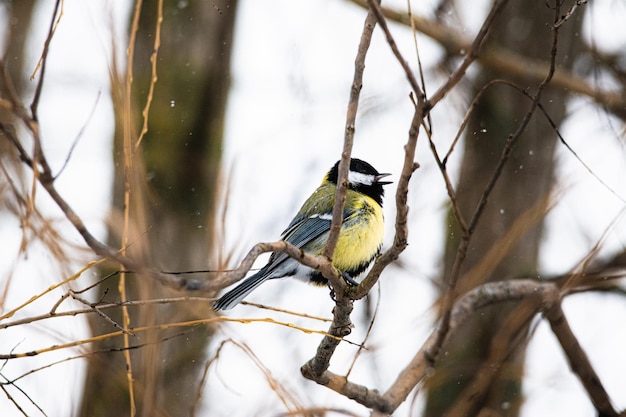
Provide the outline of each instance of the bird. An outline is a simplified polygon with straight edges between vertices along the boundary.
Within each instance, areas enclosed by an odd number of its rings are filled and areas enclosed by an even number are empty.
[[[350,285],[358,285],[357,279],[377,256],[381,250],[384,234],[384,221],[382,207],[384,192],[383,186],[393,182],[381,180],[391,175],[387,173],[379,173],[371,164],[352,157],[347,180],[348,184],[343,212],[343,219],[332,261],[333,265]],[[312,255],[321,255],[329,236],[332,219],[332,214],[337,186],[340,160],[325,175],[321,184],[304,203],[298,212],[281,235],[281,240],[289,243]],[[273,252],[265,266],[214,302],[212,307],[215,311],[232,309],[254,290],[266,281],[286,277],[294,277],[321,286],[328,285],[328,281],[319,271],[304,265],[282,252]]]

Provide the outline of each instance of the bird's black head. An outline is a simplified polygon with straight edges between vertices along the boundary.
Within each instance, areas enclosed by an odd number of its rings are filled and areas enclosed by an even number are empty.
[[[391,174],[381,174],[372,166],[368,163],[359,159],[352,158],[350,164],[348,179],[349,188],[367,195],[373,199],[382,206],[382,199],[384,195],[383,185],[390,184],[390,181],[380,181]],[[327,175],[327,180],[337,185],[338,178],[339,160],[330,170]]]

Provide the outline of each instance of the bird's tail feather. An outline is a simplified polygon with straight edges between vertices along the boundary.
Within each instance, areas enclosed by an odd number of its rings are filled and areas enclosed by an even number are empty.
[[[229,291],[217,300],[213,305],[214,310],[218,311],[221,310],[227,310],[231,309],[235,306],[254,290],[269,278],[264,267],[262,270],[246,279],[233,289]]]

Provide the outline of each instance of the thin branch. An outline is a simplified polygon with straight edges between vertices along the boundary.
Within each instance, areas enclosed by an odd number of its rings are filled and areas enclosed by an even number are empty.
[[[95,313],[94,306],[101,310],[119,308],[124,305],[131,307],[154,304],[166,304],[170,303],[195,301],[210,302],[212,298],[200,297],[176,297],[172,298],[165,298],[146,300],[140,300],[121,302],[114,302],[106,303],[100,302],[94,303],[90,303],[88,308],[77,309],[60,312],[55,311],[53,307],[50,312],[38,315],[27,317],[9,322],[1,323],[0,329],[5,329],[11,327],[34,323],[40,321],[55,318],[81,315]],[[308,317],[306,318],[319,319],[315,317]]]
[[[508,0],[501,0],[494,3],[488,15],[485,19],[479,31],[472,44],[472,46],[467,52],[463,61],[457,69],[426,103],[425,107],[429,109],[436,104],[462,79],[467,69],[475,60],[479,56],[481,47],[485,41],[496,18],[502,11]],[[455,289],[461,266],[466,256],[473,229],[472,223],[474,219],[467,225],[466,234],[462,237],[452,269],[449,280],[450,284],[448,291],[445,292],[441,305],[441,331],[439,334],[439,339],[430,353],[436,358],[439,353],[447,332],[446,329],[450,316],[454,300],[457,296]]]
[[[569,10],[554,23],[554,28],[558,28],[564,24],[567,20],[571,18],[576,11],[578,7],[583,6],[581,5],[586,5],[588,1],[586,0],[577,0],[570,6]]]
[[[30,107],[34,121],[38,123],[38,107],[42,92],[49,47],[57,27],[63,14],[63,7],[61,7],[61,0],[56,0],[47,37],[44,43],[44,48],[34,73],[30,78],[33,79],[38,68],[41,67],[39,80],[36,86],[33,100]],[[56,17],[58,13],[58,18]]]
[[[69,204],[60,194],[54,184],[54,179],[43,153],[37,161],[41,169],[40,171],[31,157],[30,157],[17,138],[13,136],[13,131],[5,126],[0,126],[3,132],[7,133],[18,154],[19,158],[27,164],[32,170],[36,179],[43,187],[68,220],[90,248],[99,256],[117,261],[127,269],[146,274],[169,286],[180,289],[184,288],[191,289],[197,285],[192,283],[191,288],[187,288],[187,280],[153,270],[122,254],[117,250],[101,242],[91,233],[82,220]],[[40,141],[37,129],[32,125],[37,123],[20,112],[18,116],[23,118],[30,129],[36,143]],[[19,100],[14,107],[17,109],[21,107]],[[5,72],[4,79],[6,85],[8,79]]]
[[[346,288],[350,298],[356,300],[365,297],[376,283],[381,273],[391,262],[395,261],[408,245],[408,214],[409,208],[407,203],[409,184],[413,172],[419,168],[419,164],[414,161],[419,129],[424,117],[424,112],[425,98],[421,96],[416,107],[409,131],[409,137],[404,147],[405,154],[402,171],[399,179],[396,194],[396,211],[395,232],[392,246],[380,256],[376,260],[370,271],[357,287]]]
[[[328,239],[323,253],[327,258],[332,259],[339,235],[343,218],[343,210],[347,188],[347,180],[353,143],[357,113],[365,65],[365,60],[372,38],[372,34],[376,24],[376,18],[370,10],[366,17],[354,65],[355,67],[348,106],[347,110],[343,149],[339,166],[337,185],[331,226]],[[339,300],[343,297],[343,290],[347,287],[342,280],[331,277],[327,277],[335,290]]]
[[[79,141],[82,137],[87,126],[93,117],[99,101],[101,94],[99,90],[94,103],[94,104],[85,122],[79,131],[70,148],[62,166],[54,177],[55,180],[61,175],[67,166],[77,145]]]
[[[354,303],[350,300],[345,300],[341,302],[338,300],[333,311],[333,320],[328,331],[328,335],[324,337],[318,347],[314,357],[301,367],[301,372],[304,377],[319,383],[325,380],[324,374],[327,370],[331,359],[337,347],[344,337],[348,336],[351,333],[352,325],[350,318]]]
[[[417,169],[418,165],[414,162],[415,150],[419,129],[423,122],[425,116],[430,110],[435,105],[462,79],[467,69],[476,58],[493,22],[504,6],[506,0],[495,3],[491,10],[461,65],[437,91],[428,101],[418,86],[416,108],[409,132],[409,139],[405,147],[405,158],[401,177],[399,181],[396,196],[396,232],[393,246],[379,258],[368,275],[357,288],[348,288],[351,298],[357,299],[366,295],[372,287],[383,269],[390,263],[397,258],[407,245],[408,231],[406,223],[408,215],[407,197],[408,193],[408,184],[413,172]],[[412,77],[410,69],[403,65],[408,78]],[[404,59],[399,55],[399,62],[405,63]],[[393,39],[387,30],[388,40]],[[381,14],[380,19],[384,20]]]
[[[127,336],[135,336],[131,333],[127,329],[130,323],[125,320],[123,325],[121,325],[107,315],[101,310],[97,304],[93,304],[89,302],[81,297],[70,291],[71,297],[75,300],[87,306],[91,306],[92,310],[99,316],[114,327],[125,333],[124,334],[125,342],[124,347],[127,348],[128,347],[127,340]],[[127,310],[127,306],[123,300],[120,306],[122,311]]]
[[[157,16],[154,39],[153,50],[150,58],[151,66],[151,79],[145,105],[142,111],[143,121],[142,129],[136,142],[134,148],[135,152],[139,148],[145,135],[148,131],[148,119],[156,83],[158,79],[157,74],[157,67],[158,55],[161,43],[161,28],[163,20],[163,0],[158,0],[157,5]]]
[[[540,82],[548,71],[550,67],[544,61],[523,56],[509,49],[495,45],[489,45],[484,48],[477,60],[483,65],[495,71],[515,77]],[[459,55],[471,48],[472,43],[464,35],[440,22],[423,18],[414,14],[411,16],[407,13],[383,7],[381,12],[390,20],[412,27],[439,43],[449,54]],[[620,118],[626,118],[623,96],[620,91],[607,91],[595,86],[564,68],[559,67],[555,72],[551,84],[559,88],[587,96]],[[368,7],[367,0],[350,0],[362,7]],[[576,2],[583,4],[582,0]]]
[[[409,130],[409,137],[404,147],[405,155],[402,170],[396,192],[396,217],[394,238],[392,247],[385,252],[377,259],[369,273],[362,281],[360,285],[354,288],[346,288],[351,299],[359,299],[367,295],[386,266],[398,258],[408,244],[408,229],[407,225],[408,213],[408,186],[414,172],[419,168],[419,164],[414,161],[419,130],[430,108],[425,95],[417,83],[408,65],[395,45],[394,41],[385,23],[387,40],[404,70],[406,75],[409,80],[416,95],[415,109]],[[382,27],[385,18],[380,13],[376,15]]]
[[[419,168],[419,164],[415,162],[415,155],[420,126],[424,123],[424,117],[429,115],[430,105],[426,99],[426,95],[418,83],[406,60],[404,59],[397,46],[379,6],[368,0],[369,5],[374,12],[384,32],[390,48],[403,69],[416,97],[411,96],[414,100],[415,110],[409,130],[409,137],[404,147],[405,155],[402,171],[396,192],[396,219],[394,241],[392,247],[378,258],[370,272],[358,287],[349,289],[351,293],[350,298],[359,299],[368,294],[385,267],[398,258],[408,244],[408,228],[407,224],[408,214],[408,186],[414,172]]]
[[[456,301],[450,315],[449,327],[444,328],[442,321],[426,341],[410,363],[402,370],[393,385],[383,394],[376,390],[347,380],[345,376],[338,375],[326,369],[332,353],[323,352],[327,346],[333,352],[341,330],[348,333],[346,328],[338,327],[328,333],[335,335],[333,343],[325,338],[319,349],[318,355],[300,369],[305,377],[375,410],[391,414],[406,398],[409,394],[424,378],[434,363],[436,353],[439,348],[439,340],[444,337],[444,342],[471,316],[487,306],[505,302],[514,302],[527,299],[540,301],[541,305],[551,306],[561,298],[560,291],[556,282],[568,280],[564,279],[540,281],[529,279],[511,280],[483,284],[475,288]],[[615,279],[623,278],[624,268],[607,272],[598,271],[594,274],[601,278],[608,275]],[[338,317],[347,317],[350,312],[338,313]],[[316,358],[324,359],[313,362]]]
[[[373,310],[369,324],[362,341],[359,346],[359,348],[354,355],[350,365],[346,373],[346,378],[348,378],[357,362],[358,359],[364,350],[366,350],[366,344],[371,334],[379,312],[381,299],[380,294],[380,286],[381,285],[377,286],[378,292],[376,299],[376,303]]]
[[[6,383],[0,385],[12,384],[28,376],[60,364],[78,359],[82,359],[104,353],[116,352],[120,352],[127,349],[130,350],[136,350],[150,345],[162,343],[182,336],[188,333],[190,330],[186,330],[164,337],[160,338],[157,340],[145,343],[135,344],[127,348],[122,347],[102,349],[100,350],[93,350],[79,355],[69,356],[57,361],[51,362],[45,365],[30,370],[18,376],[13,378]]]
[[[515,85],[505,80],[496,79],[490,81],[481,87],[479,91],[474,96],[465,113],[461,123],[453,140],[446,154],[441,162],[443,166],[447,166],[447,163],[455,148],[461,138],[462,134],[469,123],[471,115],[473,114],[480,100],[489,88],[496,84],[500,84],[501,83],[513,86]]]
[[[525,130],[531,118],[539,104],[542,93],[545,88],[551,80],[556,67],[556,62],[558,39],[558,31],[555,27],[553,31],[553,36],[552,49],[550,55],[550,66],[548,71],[541,83],[539,85],[528,110],[515,132],[508,137],[497,164],[491,177],[481,196],[471,220],[469,224],[469,232],[473,233],[481,217],[490,195],[504,168],[511,154],[514,145]]]
[[[47,413],[29,396],[27,392],[16,384],[15,385],[15,381],[4,382],[0,383],[0,387],[7,397],[14,405],[19,412],[25,416],[28,417],[29,415],[18,403],[12,395],[7,391],[6,386],[12,386],[18,391],[35,407],[40,411],[42,415],[47,416]]]
[[[587,356],[573,333],[562,310],[560,301],[554,303],[551,308],[546,310],[545,315],[549,322],[552,330],[564,351],[572,370],[578,377],[591,399],[596,409],[601,416],[612,417],[619,416],[613,407],[609,397]]]
[[[214,279],[198,281],[199,280],[187,280],[184,285],[187,290],[211,290],[220,289],[230,285],[244,278],[247,273],[252,267],[257,257],[266,252],[283,252],[304,265],[308,266],[319,271],[325,276],[335,274],[338,278],[339,274],[328,259],[322,255],[316,256],[305,252],[301,249],[285,241],[279,241],[270,243],[259,243],[254,246],[241,261],[238,267],[225,273],[221,273]]]
[[[16,149],[19,157],[21,161],[25,163],[28,167],[33,168],[33,162],[28,153],[17,138],[14,126],[8,124],[0,123],[0,130]]]
[[[417,35],[417,31],[411,18],[411,33],[412,31],[414,45],[420,79],[420,84],[421,90],[426,98],[427,96],[427,89],[423,67],[419,48],[418,43]],[[432,124],[430,111],[426,117],[427,124],[425,123],[422,124],[426,129],[429,135],[432,134]],[[407,7],[409,16],[413,16],[410,0],[407,0]],[[415,105],[418,104],[414,102]]]
[[[519,346],[527,335],[527,326],[542,306],[540,300],[529,298],[524,300],[510,312],[490,342],[488,355],[477,372],[472,376],[472,380],[456,398],[451,407],[446,410],[446,417],[462,417],[470,415],[475,408],[483,401],[503,365],[515,348]]]
[[[338,240],[343,218],[343,210],[347,188],[347,181],[359,100],[367,52],[371,43],[372,35],[377,20],[375,14],[370,10],[366,17],[355,60],[355,69],[347,112],[343,151],[339,167],[337,186],[330,233],[322,255],[327,259],[331,259]],[[328,331],[329,336],[325,336],[320,343],[314,357],[301,367],[301,372],[304,377],[319,382],[319,378],[327,371],[332,356],[341,339],[350,334],[352,326],[350,317],[353,307],[352,297],[348,292],[351,288],[347,287],[346,283],[337,276],[328,276],[323,273],[335,291],[336,303],[333,313],[333,320]]]
[[[456,195],[456,191],[448,174],[447,167],[447,159],[449,155],[448,153],[443,160],[440,157],[433,140],[431,134],[428,134],[429,145],[433,156],[434,157],[444,181],[454,217],[459,227],[461,236],[463,237],[467,236],[468,227],[465,219],[460,209]],[[450,152],[454,145],[454,141],[450,149]],[[460,129],[458,135],[460,135]]]
[[[307,334],[317,334],[329,336],[325,331],[307,328],[295,325],[293,323],[280,321],[269,318],[233,318],[222,316],[215,316],[208,318],[198,319],[179,322],[149,325],[129,328],[127,331],[132,334],[136,334],[156,330],[194,327],[219,322],[259,323],[267,323],[282,326],[300,331]],[[120,330],[87,338],[59,344],[52,345],[44,348],[23,352],[16,353],[12,351],[10,353],[0,354],[0,360],[8,360],[17,359],[35,356],[54,351],[63,350],[69,348],[77,347],[126,335],[126,332]],[[127,350],[133,348],[133,346],[119,348],[119,350]],[[345,340],[348,343],[358,346],[358,344]],[[335,337],[341,341],[341,337]]]
[[[408,211],[407,197],[408,193],[408,186],[413,173],[419,166],[414,160],[417,141],[419,133],[419,127],[423,124],[424,116],[428,114],[427,103],[425,93],[420,87],[409,65],[400,52],[390,31],[379,5],[371,0],[367,0],[370,8],[375,15],[384,33],[391,50],[403,69],[416,97],[415,109],[414,114],[409,130],[409,137],[405,146],[405,156],[402,171],[396,192],[396,219],[394,241],[392,247],[380,256],[374,264],[370,272],[357,288],[348,288],[350,299],[359,299],[368,294],[385,267],[398,258],[400,253],[406,248],[408,240],[408,229],[407,225]]]
[[[498,303],[523,300],[528,297],[537,297],[545,302],[558,297],[558,287],[552,283],[544,282],[528,279],[495,282],[483,284],[469,292],[456,301],[450,313],[449,325],[445,326],[442,320],[406,367],[399,373],[397,379],[383,395],[384,399],[391,404],[391,409],[395,410],[407,397],[412,390],[422,381],[434,364],[435,359],[438,354],[441,339],[447,340],[470,316],[483,308]]]
[[[372,0],[367,0],[371,10],[375,15],[378,22],[386,37],[386,39],[392,52],[403,69],[408,80],[415,94],[419,96],[424,95],[408,63],[401,54],[393,37],[389,29],[385,18],[382,12],[379,4]]]
[[[88,263],[76,273],[60,282],[53,285],[49,287],[45,290],[40,293],[33,296],[23,303],[0,316],[0,321],[12,317],[16,313],[32,303],[37,300],[56,289],[77,279],[86,271],[91,268],[103,262],[105,260],[100,260]]]
[[[446,82],[429,98],[430,106],[434,106],[446,96],[460,81],[464,77],[466,72],[469,67],[481,54],[482,46],[487,38],[495,20],[501,13],[508,0],[497,0],[493,5],[489,13],[485,19],[478,33],[474,39],[471,45],[458,68],[451,74]]]
[[[122,238],[122,247],[120,251],[122,256],[126,256],[126,250],[128,245],[130,222],[131,204],[131,195],[132,187],[134,154],[132,148],[132,122],[133,118],[132,105],[132,92],[135,48],[143,0],[136,0],[133,15],[127,52],[127,61],[125,91],[123,105],[125,116],[123,122],[123,162],[124,194]],[[136,416],[135,392],[132,362],[128,348],[130,344],[128,333],[123,333],[123,345],[125,349],[123,353],[125,364],[125,372],[128,389],[130,413],[131,417]],[[122,271],[118,283],[118,291],[123,302],[127,301],[126,284],[126,273]],[[130,317],[127,306],[122,306],[122,312],[123,328],[128,328],[130,324]],[[145,117],[143,123],[147,123]]]
[[[341,376],[324,369],[319,373],[313,372],[313,364],[307,363],[301,370],[304,376],[357,402],[376,411],[391,414],[403,403],[412,390],[422,381],[434,363],[434,356],[437,349],[438,341],[441,337],[449,337],[471,316],[487,306],[505,302],[519,301],[529,298],[539,300],[542,305],[551,303],[559,297],[559,288],[553,283],[527,279],[514,280],[486,283],[472,290],[456,301],[450,315],[449,327],[444,329],[441,322],[431,334],[411,361],[399,373],[397,379],[383,395],[377,390],[347,380],[346,376]],[[445,335],[441,334],[445,329]]]

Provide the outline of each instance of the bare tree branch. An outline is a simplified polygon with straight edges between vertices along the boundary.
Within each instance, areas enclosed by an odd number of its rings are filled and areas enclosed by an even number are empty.
[[[441,305],[441,330],[438,341],[433,347],[434,349],[430,352],[433,358],[437,358],[446,336],[446,331],[447,323],[450,319],[451,310],[454,300],[458,295],[456,289],[456,284],[461,271],[461,267],[466,257],[469,245],[475,225],[479,218],[482,211],[478,209],[482,206],[479,204],[477,210],[473,217],[470,221],[465,232],[461,237],[461,242],[458,248],[455,260],[449,278],[449,289],[445,292]],[[484,21],[478,33],[459,68],[449,77],[448,81],[438,89],[431,99],[431,103],[436,103],[444,97],[451,88],[459,82],[461,78],[474,60],[480,55],[480,50],[496,18],[501,12],[507,0],[502,0],[494,3],[487,17]],[[501,165],[500,170],[508,158],[505,151],[499,162]],[[482,199],[485,203],[491,189],[486,187]],[[500,171],[496,169],[492,181],[491,188],[499,176]],[[518,136],[524,129],[518,129]],[[525,120],[528,122],[530,115]],[[533,111],[528,112],[532,115]],[[511,149],[509,147],[508,155]]]
[[[483,50],[478,58],[479,63],[492,69],[516,78],[524,78],[530,81],[540,82],[545,76],[550,66],[542,61],[523,56],[504,47],[490,46]],[[438,42],[449,54],[459,55],[471,48],[472,42],[452,28],[448,27],[441,23],[418,16],[414,14],[411,16],[407,13],[383,7],[381,12],[390,20],[413,27],[418,31]],[[559,67],[555,71],[551,85],[587,96],[606,109],[622,119],[626,118],[626,110],[622,93],[618,91],[603,90],[565,69]],[[362,7],[367,7],[367,0],[350,0]]]
[[[37,83],[34,96],[30,107],[34,121],[38,123],[38,108],[44,82],[48,51],[57,25],[62,15],[62,9],[60,13],[61,0],[56,0],[48,32],[48,34],[44,43],[44,48],[39,61],[40,68],[41,67],[39,80]]]
[[[568,360],[573,372],[577,375],[599,413],[604,416],[618,416],[599,378],[568,324],[561,307],[562,297],[579,291],[599,291],[609,288],[605,281],[624,278],[624,268],[600,270],[587,274],[569,274],[549,282],[530,279],[511,280],[482,284],[463,294],[457,283],[467,248],[485,207],[516,142],[537,108],[541,109],[541,94],[549,83],[563,86],[575,81],[579,90],[611,109],[614,94],[595,90],[585,93],[585,83],[556,67],[558,29],[585,1],[577,1],[563,17],[556,8],[550,65],[538,65],[539,70],[530,70],[529,60],[504,49],[492,48],[483,49],[484,42],[507,0],[496,1],[472,43],[449,28],[414,16],[411,20],[405,15],[383,8],[375,0],[352,0],[369,8],[355,61],[355,68],[346,117],[345,134],[330,236],[323,256],[313,256],[286,242],[259,243],[251,249],[235,270],[211,272],[211,279],[193,279],[158,271],[99,241],[55,187],[55,181],[41,146],[37,109],[43,85],[46,59],[60,2],[58,1],[44,49],[40,80],[29,112],[15,93],[3,62],[1,75],[6,96],[0,99],[0,106],[11,111],[25,124],[33,138],[34,150],[28,152],[12,126],[0,124],[0,128],[21,159],[32,171],[36,180],[46,191],[93,252],[120,263],[129,270],[152,277],[162,284],[189,291],[211,291],[234,283],[246,275],[259,255],[265,252],[283,252],[305,265],[320,271],[336,291],[337,298],[330,327],[318,346],[315,356],[301,367],[302,376],[373,409],[373,415],[392,414],[424,380],[441,355],[441,346],[460,329],[467,319],[487,306],[503,303],[519,303],[500,332],[491,342],[490,363],[477,374],[473,386],[467,389],[450,411],[451,415],[464,415],[470,402],[479,400],[501,363],[523,336],[519,331],[542,309]],[[458,139],[442,159],[429,135],[431,150],[443,177],[463,236],[450,280],[451,284],[442,303],[442,318],[429,336],[386,391],[382,392],[351,381],[329,370],[330,361],[342,339],[351,333],[353,301],[367,295],[384,269],[406,249],[408,238],[408,185],[418,165],[414,159],[421,125],[430,133],[426,119],[431,111],[464,78],[468,68],[477,60],[492,67],[541,81],[533,94],[522,91],[530,100],[529,109],[515,131],[509,135],[497,165],[469,221],[463,218],[455,202],[455,190],[445,165]],[[356,287],[346,286],[331,261],[341,227],[349,166],[366,57],[376,23],[381,26],[391,50],[404,71],[412,90],[414,112],[405,145],[403,166],[396,193],[396,219],[393,245],[377,259],[367,277]],[[419,85],[407,61],[402,55],[388,27],[387,19],[413,24],[415,28],[439,41],[454,54],[463,51],[464,58],[458,67],[429,99],[423,86]],[[149,303],[165,303],[173,300],[144,300],[115,303],[89,302],[68,290],[48,313],[1,324],[0,329],[51,318],[79,314],[98,314],[121,331],[110,334],[116,337],[133,331],[109,318],[102,310]],[[90,308],[57,313],[57,308],[69,298],[74,298]],[[37,353],[1,354],[0,358],[11,359]],[[93,338],[62,345],[60,349],[92,342]],[[618,109],[612,109],[616,114],[626,115],[621,97]],[[507,81],[494,81],[484,87],[474,101],[491,85]],[[196,326],[199,322],[177,323],[181,326]],[[201,323],[220,320],[211,317]],[[132,71],[126,75],[132,80]],[[459,133],[465,128],[464,120]]]
[[[619,416],[613,407],[609,397],[587,356],[571,329],[562,309],[560,300],[558,300],[545,311],[545,316],[549,321],[552,331],[556,336],[567,358],[572,371],[576,374],[583,385],[595,407],[601,416],[614,417]]]
[[[333,211],[333,216],[330,233],[323,254],[327,259],[331,258],[337,243],[343,217],[343,210],[347,188],[347,181],[357,112],[365,64],[365,60],[371,41],[372,35],[376,22],[376,18],[370,10],[366,17],[355,61],[355,69],[347,112],[343,152],[339,166],[337,189]],[[335,291],[336,303],[333,313],[333,320],[328,331],[329,335],[323,338],[314,357],[301,367],[301,374],[309,379],[318,380],[329,367],[330,360],[341,339],[350,334],[352,326],[350,317],[353,307],[353,303],[350,295],[346,293],[347,285],[336,273],[328,275],[322,274],[328,279]]]
[[[610,404],[607,395],[588,361],[577,361],[581,353],[579,345],[571,332],[567,333],[566,323],[560,309],[561,289],[553,282],[547,282],[530,279],[515,280],[486,283],[475,288],[457,300],[451,311],[449,325],[445,330],[441,321],[410,362],[402,369],[394,383],[382,394],[377,390],[350,381],[345,377],[324,369],[313,370],[314,365],[311,361],[301,368],[304,376],[361,404],[383,414],[391,414],[403,403],[413,389],[419,385],[433,365],[440,338],[447,338],[462,326],[464,322],[483,308],[499,303],[527,301],[531,304],[522,304],[520,308],[526,313],[521,315],[512,313],[510,317],[511,322],[498,339],[493,341],[492,348],[500,361],[507,356],[507,351],[499,346],[500,339],[507,340],[516,335],[519,328],[542,309],[546,309],[546,315],[553,327],[558,327],[555,332],[560,332],[559,341],[568,345],[563,347],[571,361],[576,361],[575,373],[586,380],[584,384],[599,410],[609,411],[608,416],[614,416],[605,404]],[[490,376],[490,372],[487,368],[479,378],[482,386]]]
[[[338,240],[343,218],[343,209],[348,185],[347,181],[349,169],[358,107],[365,65],[365,59],[371,42],[372,34],[377,21],[371,11],[367,14],[354,64],[355,68],[347,111],[344,138],[344,143],[340,163],[338,169],[337,189],[333,209],[333,213],[330,231],[324,250],[323,255],[331,260]],[[335,291],[338,300],[344,299],[344,291],[347,285],[343,280],[332,277],[327,277]]]
[[[385,34],[386,39],[392,52],[403,69],[408,80],[415,94],[422,97],[424,95],[408,63],[404,58],[399,50],[397,45],[389,29],[385,18],[378,3],[372,0],[367,0],[371,11],[375,14],[376,18]]]

